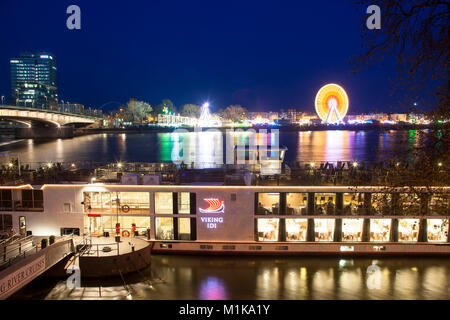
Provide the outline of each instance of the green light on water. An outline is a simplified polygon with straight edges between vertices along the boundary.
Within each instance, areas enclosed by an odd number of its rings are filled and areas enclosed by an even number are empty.
[[[170,134],[164,133],[160,134],[158,134],[159,140],[159,146],[160,146],[159,150],[160,154],[160,158],[162,162],[171,161],[171,155],[172,147],[171,138]]]

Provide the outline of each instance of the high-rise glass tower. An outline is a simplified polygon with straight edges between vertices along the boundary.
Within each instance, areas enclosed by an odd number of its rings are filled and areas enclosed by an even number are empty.
[[[57,73],[56,60],[53,55],[46,53],[26,53],[10,60],[11,72],[12,104],[14,105],[34,108],[38,109],[57,110],[58,106],[57,85]]]

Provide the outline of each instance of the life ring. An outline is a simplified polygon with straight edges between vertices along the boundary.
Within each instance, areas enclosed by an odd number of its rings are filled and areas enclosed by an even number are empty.
[[[123,230],[122,232],[122,236],[125,237],[130,237],[130,232],[127,230]]]
[[[130,211],[130,207],[127,205],[123,205],[122,207],[122,211],[125,213],[129,212]]]

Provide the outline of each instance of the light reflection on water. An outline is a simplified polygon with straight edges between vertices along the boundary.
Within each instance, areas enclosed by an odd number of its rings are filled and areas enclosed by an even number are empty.
[[[186,163],[196,162],[205,164],[218,163],[225,160],[226,152],[226,136],[219,132],[203,132],[199,133],[189,132],[185,133],[99,134],[42,142],[35,140],[24,140],[16,144],[0,146],[0,152],[9,151],[20,155],[21,162],[56,162],[87,161],[92,160],[105,162],[126,161],[164,162],[180,159],[184,157]],[[388,132],[374,131],[346,131],[331,130],[327,131],[279,132],[280,138],[279,144],[288,147],[286,161],[350,161],[354,160],[363,161],[381,161],[389,158],[394,155],[406,158],[411,156],[411,147],[418,143],[418,135],[407,131],[392,131]],[[276,143],[274,134],[259,134],[251,136],[247,133],[234,133],[233,138],[237,142],[255,143],[259,144],[263,141],[267,141],[269,145]]]
[[[262,257],[229,257],[153,256],[152,267],[143,272],[144,276],[153,280],[151,286],[138,274],[128,275],[125,280],[132,290],[132,299],[216,299],[220,300],[231,299],[287,299],[292,300],[319,299],[450,299],[450,259],[392,258],[374,260],[357,258],[351,259],[326,258]],[[82,288],[71,290],[66,287],[65,281],[59,280],[39,279],[15,295],[13,299],[125,299],[128,294],[120,278],[116,279],[83,281]],[[381,271],[380,286],[375,289],[369,289],[367,269],[372,264],[378,265]]]

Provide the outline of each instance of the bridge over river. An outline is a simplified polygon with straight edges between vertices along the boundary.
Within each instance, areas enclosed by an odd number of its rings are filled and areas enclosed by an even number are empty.
[[[18,106],[0,105],[0,120],[13,121],[25,126],[16,128],[16,138],[58,138],[73,137],[73,126],[86,126],[99,123],[102,119],[101,117],[79,114],[74,114],[51,110],[38,109]]]

